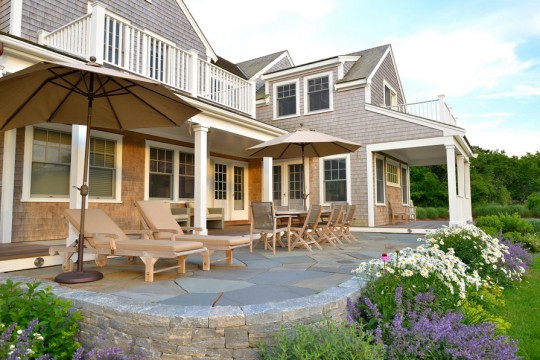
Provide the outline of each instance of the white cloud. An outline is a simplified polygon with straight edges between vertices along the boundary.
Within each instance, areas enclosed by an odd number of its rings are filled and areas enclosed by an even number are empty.
[[[517,98],[521,98],[525,96],[540,96],[540,86],[520,85],[516,85],[513,91],[493,93],[479,96],[480,99],[487,99],[506,98],[513,97]]]
[[[314,46],[324,30],[320,25],[327,22],[335,8],[336,0],[274,0],[270,6],[264,6],[251,0],[237,0],[233,1],[213,0],[185,0],[186,4],[206,36],[218,54],[234,62],[238,62],[265,55],[282,50],[288,50],[292,52],[305,53],[320,51],[320,47]],[[297,60],[293,54],[293,60]]]
[[[469,114],[460,117],[460,125],[464,126],[466,130],[466,135],[472,145],[491,150],[503,150],[509,155],[523,156],[527,153],[535,153],[540,150],[538,144],[538,140],[540,137],[540,130],[532,129],[523,129],[512,125],[514,113],[501,113]]]
[[[390,38],[403,81],[412,83],[421,92],[423,96],[443,93],[452,96],[461,96],[479,88],[489,89],[498,86],[505,78],[513,76],[530,67],[532,63],[519,61],[515,53],[517,43],[500,41],[486,31],[472,30],[465,30],[450,32],[426,31],[403,38]]]

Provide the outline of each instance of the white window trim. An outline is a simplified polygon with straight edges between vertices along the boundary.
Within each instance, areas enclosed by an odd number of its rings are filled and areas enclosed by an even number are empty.
[[[400,187],[401,182],[400,181],[400,171],[401,173],[400,163],[394,160],[387,158],[386,157],[385,165],[384,170],[385,168],[385,174],[384,172],[385,178],[385,182],[387,186]],[[388,181],[388,166],[391,165],[397,168],[397,181],[396,183]]]
[[[393,106],[397,106],[397,93],[393,87],[385,80],[383,80],[383,107],[386,107],[386,94],[385,87],[387,87],[391,90],[392,94],[392,96],[390,100],[390,105]]]
[[[289,80],[280,82],[273,84],[273,120],[280,120],[294,117],[298,117],[300,114],[300,83],[298,78],[293,80]],[[294,114],[283,116],[278,116],[278,105],[277,88],[280,86],[292,84],[293,82],[296,86],[296,113]]]
[[[179,152],[194,154],[194,149],[186,147],[165,143],[150,140],[146,140],[145,145],[145,168],[144,199],[149,201],[149,181],[150,173],[149,169],[150,153],[150,147],[155,148],[173,151],[173,194],[172,199],[163,199],[163,201],[173,203],[183,203],[187,201],[193,201],[193,199],[179,198]]]
[[[350,160],[351,158],[351,154],[340,154],[338,155],[330,156],[319,158],[319,199],[321,199],[321,204],[326,205],[330,205],[331,203],[326,201],[324,194],[324,160],[328,160],[345,158],[346,162],[346,182],[347,196],[346,203],[351,204],[352,200],[351,196],[352,189],[351,164]]]
[[[375,161],[374,162],[374,186],[375,190],[374,193],[375,201],[376,205],[381,205],[386,206],[386,164],[385,157],[377,154],[374,157]],[[377,159],[379,159],[383,161],[383,202],[379,202],[377,198],[377,188],[378,184],[377,179]]]
[[[407,176],[406,182],[407,186],[406,190],[407,194],[407,199],[408,199],[407,203],[403,203],[403,194],[401,194],[402,196],[402,205],[409,205],[410,197],[410,178],[409,169],[408,165],[404,164],[401,164],[400,172],[400,176],[401,184],[403,184],[402,177],[402,170],[405,169]],[[401,185],[401,189],[403,192],[403,188]]]
[[[333,72],[325,72],[304,77],[304,90],[303,88],[304,96],[304,115],[308,115],[329,112],[334,110],[333,105]],[[328,92],[329,90],[329,108],[320,110],[313,111],[309,111],[308,81],[315,78],[319,78],[328,76],[329,87]]]
[[[114,141],[116,142],[115,157],[115,172],[116,170],[115,192],[116,194],[114,198],[108,199],[104,199],[92,198],[88,195],[88,203],[122,203],[122,186],[121,188],[122,181],[122,147],[123,136],[118,134],[104,132],[95,130],[91,130],[91,137]]]
[[[31,176],[34,130],[34,126],[27,126],[25,130],[24,155],[23,160],[23,178],[21,202],[38,202],[49,203],[53,202],[64,203],[70,203],[70,196],[64,197],[31,197]],[[114,134],[95,130],[91,130],[91,137],[96,137],[116,141],[116,157],[115,161],[116,173],[116,195],[114,199],[105,199],[87,198],[89,203],[122,203],[121,198],[122,190],[121,186],[122,182],[122,135]],[[71,126],[59,124],[41,124],[36,127],[40,128],[70,133],[72,133]],[[76,187],[81,184],[75,184]],[[70,166],[70,174],[72,170]]]

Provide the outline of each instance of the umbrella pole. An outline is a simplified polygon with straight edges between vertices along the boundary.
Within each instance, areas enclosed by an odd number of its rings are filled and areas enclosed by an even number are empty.
[[[88,103],[87,124],[85,144],[85,150],[83,176],[83,183],[79,189],[81,197],[81,213],[78,246],[78,250],[77,271],[60,274],[55,279],[56,282],[63,283],[83,283],[96,281],[103,278],[103,274],[98,271],[83,271],[84,245],[85,214],[88,191],[88,187],[87,182],[88,176],[90,137],[92,118],[92,111],[94,94],[93,93],[93,85],[94,75],[90,72]]]

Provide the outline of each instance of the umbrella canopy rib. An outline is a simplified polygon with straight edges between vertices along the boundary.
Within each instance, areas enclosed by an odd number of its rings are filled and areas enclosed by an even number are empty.
[[[69,91],[64,98],[58,105],[54,110],[46,121],[47,122],[51,122],[54,117],[63,105],[72,94],[73,96],[73,91]],[[81,77],[78,82],[74,85],[72,85],[74,89],[75,88],[76,88],[83,79]]]
[[[157,113],[159,114],[169,121],[172,125],[172,126],[176,126],[177,125],[169,116],[165,114],[154,106],[138,95],[134,93],[127,88],[125,89],[133,96],[142,102]],[[165,96],[146,87],[144,87],[145,89],[150,91],[158,95],[162,96],[166,98]],[[119,85],[120,85],[116,80],[112,80]]]

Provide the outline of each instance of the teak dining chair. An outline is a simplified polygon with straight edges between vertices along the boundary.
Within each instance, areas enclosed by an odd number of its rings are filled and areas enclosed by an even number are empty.
[[[251,206],[250,233],[250,241],[254,241],[254,234],[260,234],[260,237],[253,247],[255,248],[262,240],[265,250],[270,248],[275,256],[276,250],[276,242],[280,244],[280,246],[284,246],[282,241],[283,233],[285,234],[288,241],[290,241],[290,232],[291,216],[276,216],[274,206],[272,202],[253,202]],[[284,224],[279,221],[284,219],[288,219]]]
[[[291,247],[294,248],[297,246],[303,246],[312,253],[312,249],[311,245],[315,245],[318,249],[322,250],[322,248],[319,244],[316,239],[313,235],[315,232],[314,225],[319,223],[321,215],[322,209],[321,205],[312,205],[310,208],[303,224],[301,227],[291,227],[291,237],[289,243],[289,252]]]

